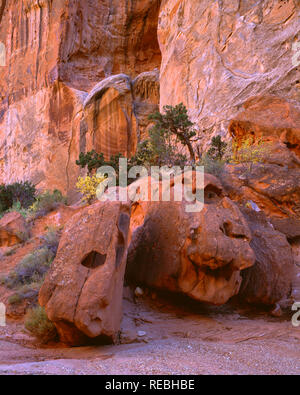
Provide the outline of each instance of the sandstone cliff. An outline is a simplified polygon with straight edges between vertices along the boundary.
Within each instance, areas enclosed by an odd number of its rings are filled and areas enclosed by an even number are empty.
[[[296,66],[292,64],[293,51],[292,46],[297,40],[300,31],[299,16],[299,2],[291,0],[285,1],[254,1],[250,0],[194,1],[162,0],[158,29],[158,34],[162,55],[162,60],[160,81],[161,85],[161,105],[177,103],[183,101],[189,109],[193,120],[197,122],[200,129],[207,129],[211,131],[227,133],[228,121],[240,111],[244,102],[253,96],[269,93],[299,102],[300,96],[299,86],[300,74]]]
[[[93,1],[41,0],[1,0],[0,15],[0,42],[5,43],[7,55],[7,65],[0,68],[0,181],[9,182],[19,179],[30,179],[41,188],[60,188],[64,193],[72,189],[78,175],[75,162],[80,151],[84,151],[86,146],[86,134],[91,135],[98,132],[98,125],[91,126],[92,130],[88,130],[87,122],[83,113],[83,103],[88,92],[99,82],[109,76],[121,73],[129,74],[129,82],[141,73],[150,71],[160,66],[161,57],[156,33],[159,8],[159,0],[138,1],[118,0]],[[116,97],[112,93],[108,93],[102,106],[108,108],[107,115],[104,125],[110,122],[117,127],[123,125],[127,114],[122,113]],[[133,98],[120,97],[121,101],[127,101],[128,106],[133,106]],[[129,96],[134,95],[129,88]],[[136,136],[136,127],[132,132]]]

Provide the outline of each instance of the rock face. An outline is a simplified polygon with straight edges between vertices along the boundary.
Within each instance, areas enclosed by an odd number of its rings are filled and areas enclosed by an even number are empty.
[[[20,242],[24,241],[28,233],[28,228],[25,220],[23,216],[16,212],[12,212],[5,215],[0,221],[0,247],[10,247],[20,243]]]
[[[245,102],[253,97],[274,95],[279,100],[286,99],[292,107],[299,99],[299,71],[292,61],[294,57],[293,46],[299,33],[299,4],[296,0],[274,1],[237,0],[220,2],[185,0],[98,0],[94,1],[40,0],[2,0],[0,10],[0,41],[6,48],[6,67],[0,66],[0,182],[8,183],[20,179],[33,181],[39,188],[56,188],[72,197],[79,170],[74,163],[80,153],[90,149],[102,149],[106,157],[119,151],[130,156],[134,151],[138,140],[145,137],[149,128],[147,117],[159,105],[184,103],[188,108],[192,119],[199,129],[226,134],[230,120],[241,120],[236,117]],[[120,83],[113,79],[123,74],[127,84],[126,91],[120,90]],[[211,133],[205,133],[199,146],[201,152]],[[97,94],[90,96],[89,106],[83,106],[89,92]],[[292,137],[291,143],[295,152],[298,148]]]
[[[129,156],[133,155],[136,149],[137,141],[137,124],[134,112],[133,101],[130,78],[124,74],[110,77],[97,84],[87,97],[84,106],[86,109],[86,116],[88,127],[88,138],[92,141],[87,141],[87,152],[94,148],[98,152],[102,152],[107,160],[113,155],[120,153],[125,156]]]
[[[300,141],[300,109],[299,104],[291,103],[291,101],[273,96],[260,96],[248,100],[244,105],[244,109],[230,121],[229,131],[234,140],[239,144],[244,139],[251,138],[255,141],[261,140],[269,145],[264,158],[264,164],[256,164],[251,172],[243,170],[243,165],[235,166],[228,166],[222,180],[231,198],[238,201],[244,205],[251,200],[266,214],[275,229],[283,233],[291,241],[300,236]]]
[[[244,176],[244,171],[241,166],[228,166],[227,171],[223,177],[223,182],[226,190],[230,197],[244,206],[249,202],[252,201],[257,205],[258,209],[264,212],[267,216],[275,229],[286,235],[287,239],[293,239],[300,236],[300,195],[299,172],[299,168],[290,168],[277,165],[266,164],[262,165],[259,164],[254,166],[253,171],[247,174],[246,180]]]
[[[126,278],[131,283],[185,294],[199,301],[214,304],[222,304],[238,293],[240,298],[252,304],[273,305],[278,302],[288,302],[291,294],[295,268],[292,248],[284,234],[276,230],[263,212],[234,203],[226,194],[219,181],[213,176],[205,175],[204,208],[200,213],[185,213],[186,202],[148,202],[138,201],[133,205],[131,223],[132,239],[129,248]],[[139,193],[143,189],[140,183]],[[137,186],[133,184],[133,190]]]
[[[139,129],[138,134],[139,140],[142,140],[148,136],[149,127],[151,126],[148,119],[149,115],[159,110],[160,91],[160,87],[159,70],[155,68],[153,71],[147,72],[142,73],[135,78],[132,82],[134,102],[134,106],[135,112],[138,122]]]
[[[291,247],[282,233],[275,231],[273,227],[262,212],[260,213],[248,209],[244,210],[244,214],[250,227],[252,234],[252,238],[250,245],[255,253],[256,259],[255,265],[242,272],[243,281],[240,293],[241,297],[246,299],[250,303],[255,303],[267,305],[272,305],[279,301],[287,299],[291,292],[294,270],[294,260]]]
[[[109,76],[127,72],[132,78],[143,72],[150,71],[160,66],[161,55],[157,38],[157,28],[160,0],[135,0],[128,2],[128,0],[100,0],[92,1],[80,0],[76,2],[57,1],[67,14],[62,19],[62,26],[63,32],[61,40],[59,72],[62,80],[80,90],[91,90],[96,83]]]
[[[221,183],[208,175],[205,182],[205,207],[200,213],[186,213],[187,202],[136,202],[131,219],[133,234],[130,246],[127,276],[129,281],[185,294],[204,303],[222,304],[239,292],[247,300],[253,303],[272,304],[289,295],[291,280],[292,253],[287,240],[293,245],[294,255],[298,260],[300,229],[300,114],[299,67],[294,61],[294,49],[300,33],[299,14],[299,1],[247,0],[200,1],[186,0],[0,0],[0,48],[6,47],[6,66],[0,66],[0,183],[11,183],[18,180],[29,180],[39,188],[58,189],[72,198],[80,168],[74,164],[80,153],[94,149],[107,157],[120,153],[129,157],[135,153],[138,142],[146,137],[150,126],[148,115],[163,105],[185,103],[197,129],[206,131],[199,143],[199,152],[204,151],[212,134],[220,133],[239,141],[248,136],[273,142],[273,147],[264,165],[256,165],[253,172],[245,178],[241,166],[228,166]],[[88,338],[103,338],[115,340],[119,328],[121,313],[121,298],[128,238],[129,210],[128,204],[115,203],[96,203],[72,217],[63,235],[57,258],[40,294],[40,301],[57,327],[63,340],[72,344],[82,344]],[[0,220],[0,247],[18,243],[26,229],[23,218],[14,213]],[[256,209],[252,212],[240,210],[238,204],[245,207],[250,202]],[[63,218],[53,218],[54,223],[64,222]]]
[[[250,137],[257,140],[272,142],[273,146],[269,155],[265,160],[270,163],[291,167],[300,167],[300,106],[293,105],[284,99],[273,96],[251,98],[244,105],[245,110],[240,113],[230,122],[229,131],[234,140],[238,142]]]
[[[186,294],[199,301],[215,304],[223,304],[239,292],[241,281],[241,271],[254,264],[254,253],[250,247],[251,235],[248,225],[238,208],[231,200],[224,196],[221,184],[215,177],[206,174],[205,181],[205,202],[204,209],[198,213],[186,213],[186,202],[136,202],[132,210],[131,226],[133,233],[129,250],[126,276],[129,282]]]
[[[156,33],[159,8],[159,0],[132,1],[129,8],[127,0],[99,0],[91,2],[83,0],[72,2],[65,0],[7,0],[1,2],[0,13],[0,42],[4,43],[6,48],[6,67],[0,67],[0,182],[10,183],[18,179],[31,180],[40,188],[56,188],[65,193],[70,192],[74,187],[79,171],[74,163],[80,152],[85,150],[87,144],[85,140],[88,127],[83,112],[83,104],[88,92],[102,80],[110,76],[125,72],[133,79],[141,73],[150,71],[160,66],[161,57]],[[124,117],[115,119],[113,115],[120,116],[119,108],[120,104],[119,97],[114,91],[106,92],[102,106],[103,112],[112,111],[105,120],[112,120],[109,132],[113,126],[125,128]],[[133,108],[129,108],[128,112],[133,113]],[[101,122],[100,129],[105,125]]]
[[[123,282],[127,253],[127,246],[130,217],[130,210],[129,206],[118,202],[110,203],[99,202],[74,215],[66,226],[60,242],[57,256],[39,294],[40,305],[45,306],[48,317],[55,323],[62,341],[72,345],[85,344],[90,338],[105,341],[116,341],[122,316],[122,304]]]
[[[84,101],[84,117],[87,127],[85,142],[86,151],[94,149],[98,152],[102,152],[107,160],[113,155],[120,153],[125,156],[130,157],[135,154],[138,140],[146,134],[149,124],[148,115],[158,109],[159,97],[159,74],[157,69],[153,71],[140,74],[132,81],[130,77],[125,74],[121,74],[106,78],[94,87]]]
[[[299,86],[300,74],[297,64],[293,64],[292,59],[295,54],[292,47],[300,33],[299,16],[299,2],[293,0],[281,1],[228,0],[224,1],[162,0],[159,19],[158,34],[162,57],[162,61],[160,81],[161,85],[161,96],[160,105],[184,103],[190,111],[190,115],[199,128],[227,134],[229,120],[234,117],[249,98],[267,93],[297,102],[300,97]]]

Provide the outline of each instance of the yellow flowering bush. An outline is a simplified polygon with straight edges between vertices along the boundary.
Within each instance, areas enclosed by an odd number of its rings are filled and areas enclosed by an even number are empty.
[[[245,139],[239,146],[235,141],[232,148],[233,153],[230,162],[234,164],[241,164],[245,167],[245,171],[250,172],[251,174],[252,170],[253,164],[262,163],[264,162],[266,157],[270,154],[271,145],[261,140],[255,143],[252,137]]]
[[[90,176],[88,175],[85,177],[79,177],[77,183],[76,182],[76,187],[83,196],[83,201],[89,203],[94,199],[95,199],[98,186],[107,178],[104,176],[94,175]]]

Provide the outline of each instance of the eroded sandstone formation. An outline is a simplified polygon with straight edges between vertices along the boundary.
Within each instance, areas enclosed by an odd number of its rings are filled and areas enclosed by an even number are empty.
[[[199,153],[204,152],[213,134],[221,134],[238,142],[247,137],[272,143],[272,148],[262,164],[253,164],[253,171],[246,175],[242,165],[227,165],[221,179],[206,175],[204,209],[197,213],[186,213],[186,202],[136,202],[133,207],[130,225],[133,233],[129,250],[127,276],[128,282],[185,294],[201,302],[223,304],[236,295],[251,303],[271,305],[289,297],[293,280],[292,274],[299,257],[300,219],[300,113],[299,68],[293,62],[293,45],[300,39],[299,2],[295,0],[228,0],[218,1],[200,0],[0,0],[0,42],[5,43],[7,64],[0,68],[0,184],[29,179],[40,189],[59,189],[73,199],[76,180],[81,171],[75,162],[80,153],[94,149],[108,158],[113,154],[133,155],[139,141],[146,137],[150,126],[148,115],[167,104],[185,103],[197,129],[204,132],[198,143]],[[121,298],[128,243],[129,205],[116,203],[95,203],[75,214],[75,208],[64,216],[72,217],[64,230],[57,257],[40,293],[40,301],[57,327],[62,340],[71,344],[82,344],[91,339],[116,340],[121,320]],[[10,246],[21,241],[21,236],[8,226],[11,218],[23,226],[21,217],[15,214],[0,221],[0,245]],[[63,213],[55,213],[54,224],[65,223]]]
[[[240,293],[240,298],[244,299],[248,302],[253,304],[272,305],[278,302],[284,303],[290,296],[294,273],[294,260],[291,247],[288,242],[284,234],[275,230],[271,223],[267,219],[263,212],[259,212],[249,209],[244,209],[243,213],[251,230],[252,238],[250,245],[255,254],[256,262],[252,267],[242,272],[243,281]]]
[[[130,157],[134,155],[136,151],[138,141],[145,137],[150,123],[147,116],[158,109],[159,97],[159,76],[158,69],[153,71],[140,74],[133,80],[127,74],[120,74],[109,77],[103,80],[94,87],[90,92],[83,103],[84,113],[83,118],[87,128],[85,137],[85,150],[89,151],[93,149],[104,154],[105,158],[109,160],[111,156],[120,153],[126,157]]]
[[[121,73],[126,73],[133,79],[142,73],[159,68],[161,57],[156,32],[160,1],[156,0],[139,1],[117,0],[78,1],[56,0],[7,0],[1,2],[0,42],[5,43],[7,63],[5,67],[0,67],[0,182],[8,183],[17,180],[31,180],[40,188],[60,189],[64,193],[72,191],[79,173],[75,163],[79,153],[86,149],[85,135],[88,127],[83,114],[83,103],[88,92],[103,79]],[[113,122],[111,126],[125,128],[124,120],[125,114],[115,120],[114,114],[120,115],[118,100],[111,92],[107,92],[104,106],[109,112],[108,117]],[[134,141],[127,144],[135,146]],[[133,114],[134,108],[128,110]]]
[[[277,165],[267,164],[261,165],[259,164],[254,167],[252,172],[245,179],[243,166],[228,166],[227,171],[223,176],[223,182],[230,197],[234,200],[239,202],[242,206],[246,206],[248,202],[254,202],[257,206],[257,210],[261,210],[265,213],[275,229],[286,235],[287,239],[293,239],[300,236],[300,193],[299,172],[299,168],[293,169]]]
[[[66,226],[61,240],[56,258],[39,294],[40,305],[45,306],[48,317],[55,323],[62,341],[72,345],[85,344],[89,338],[105,341],[116,341],[120,327],[122,308],[123,281],[126,263],[130,216],[130,206],[119,202],[109,203],[98,202],[92,206],[86,208],[73,216]]]
[[[299,86],[300,74],[297,64],[292,63],[294,53],[292,47],[300,33],[299,16],[299,2],[295,0],[280,1],[268,0],[227,0],[223,1],[163,0],[159,17],[158,34],[162,57],[160,81],[161,85],[161,106],[168,104],[174,105],[182,101],[189,109],[192,120],[196,122],[200,130],[205,129],[206,133],[202,143],[207,141],[207,135],[213,132],[227,134],[229,120],[239,112],[243,103],[252,97],[268,93],[298,102],[300,98]]]
[[[293,107],[299,99],[299,72],[293,61],[293,47],[299,34],[299,5],[296,0],[278,1],[235,1],[151,0],[103,0],[91,1],[43,0],[2,0],[1,5],[0,41],[5,44],[8,64],[0,69],[0,180],[7,183],[17,179],[30,179],[40,188],[57,188],[71,195],[79,172],[74,163],[80,152],[91,148],[102,149],[107,157],[119,150],[129,155],[133,152],[138,138],[145,138],[149,125],[147,117],[159,105],[185,103],[198,130],[206,130],[198,149],[203,150],[212,133],[222,133],[228,136],[228,124],[237,117],[244,103],[254,96],[272,95],[279,100],[287,100]],[[86,95],[108,78],[126,73],[131,82],[125,97],[112,87],[101,97],[97,97],[86,115],[83,109]]]
[[[25,240],[28,235],[28,230],[29,232],[28,226],[23,216],[20,213],[12,212],[5,215],[0,221],[0,248],[5,247],[10,247],[20,243]]]
[[[298,102],[292,103],[286,99],[274,96],[262,96],[249,99],[244,105],[244,110],[237,114],[235,118],[231,120],[229,127],[229,132],[233,139],[239,144],[246,139],[252,139],[254,143],[260,141],[271,145],[270,152],[265,153],[269,156],[264,158],[266,162],[286,166],[290,168],[300,167],[300,107]]]
[[[223,194],[223,189],[218,179],[210,175],[205,175],[204,191],[205,205],[201,212],[188,213],[186,209],[187,201],[177,202],[147,202],[139,201],[133,205],[131,222],[132,238],[128,254],[128,260],[126,276],[129,282],[185,294],[196,300],[213,304],[224,304],[233,296],[238,294],[241,284],[241,271],[253,265],[255,260],[254,254],[249,244],[252,236],[246,221],[236,205]]]

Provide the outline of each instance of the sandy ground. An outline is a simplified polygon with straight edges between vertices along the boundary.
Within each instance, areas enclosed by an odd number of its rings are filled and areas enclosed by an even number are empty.
[[[111,374],[271,374],[300,374],[300,327],[296,328],[291,325],[291,313],[281,318],[275,318],[258,311],[250,313],[248,309],[230,305],[219,308],[205,308],[198,304],[183,300],[170,302],[169,297],[160,297],[152,300],[149,296],[134,302],[129,296],[124,301],[124,314],[120,345],[73,348],[64,348],[60,345],[46,348],[37,345],[36,341],[26,334],[22,323],[9,321],[6,327],[0,328],[0,375],[25,374],[56,374],[75,375],[96,374],[100,375]]]

